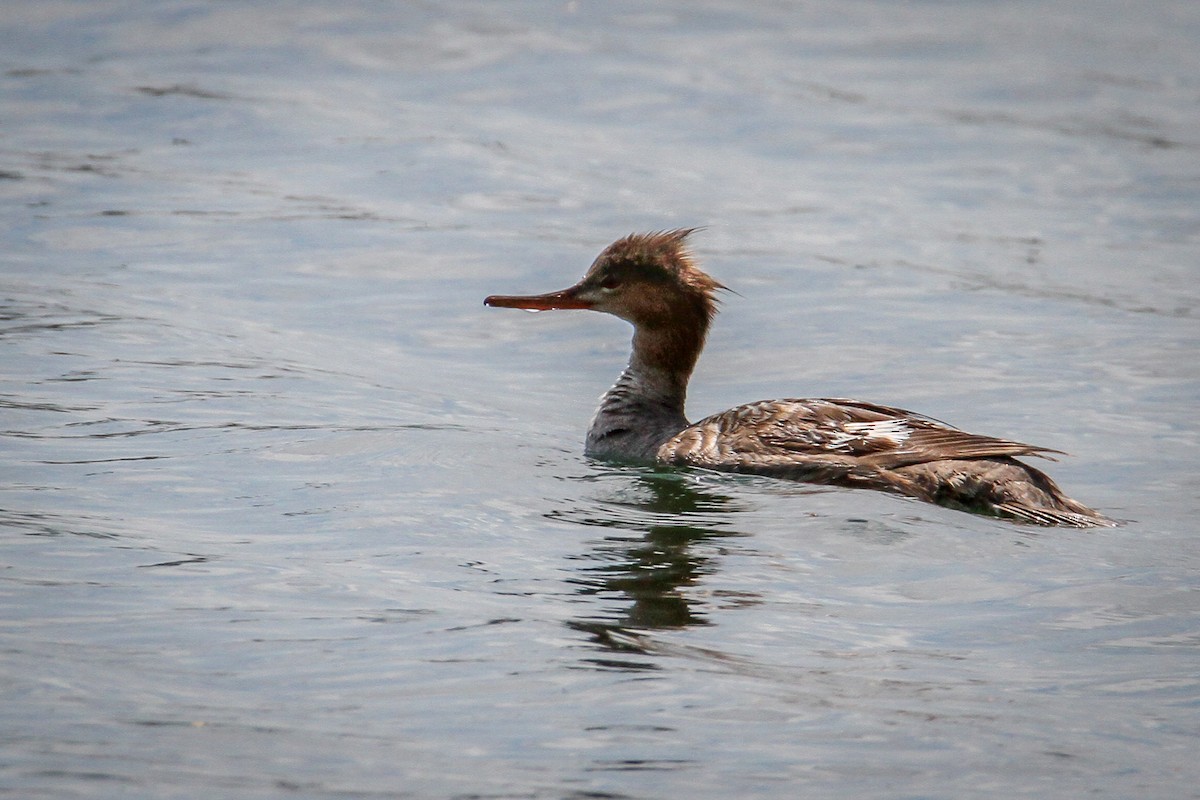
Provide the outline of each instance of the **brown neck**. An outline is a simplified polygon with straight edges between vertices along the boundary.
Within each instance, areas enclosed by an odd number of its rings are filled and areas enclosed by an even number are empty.
[[[655,328],[643,326],[636,329],[633,337],[629,371],[636,375],[643,391],[668,405],[675,407],[682,413],[689,381],[704,344],[706,324],[701,327],[690,326],[686,328],[675,326],[667,328]]]
[[[656,326],[643,324],[635,329],[632,353],[628,367],[602,399],[588,434],[585,450],[589,455],[652,462],[659,447],[689,424],[684,412],[688,382],[703,345],[707,326],[707,315],[691,326]]]

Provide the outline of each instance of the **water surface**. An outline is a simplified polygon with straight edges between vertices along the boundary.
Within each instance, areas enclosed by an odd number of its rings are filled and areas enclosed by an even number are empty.
[[[247,797],[726,798],[1197,797],[1197,568],[1200,231],[1200,13],[1193,3],[654,3],[161,4],[101,2],[11,4],[0,27],[0,194],[5,245],[0,260],[0,506],[4,700],[0,710],[0,790],[20,797]],[[847,395],[916,409],[966,428],[1070,451],[1048,470],[1075,496],[1127,523],[1113,530],[1043,530],[982,519],[893,497],[739,477],[601,465],[579,453],[593,402],[625,362],[628,327],[595,314],[520,314],[481,307],[485,294],[556,290],[573,282],[605,243],[630,231],[706,225],[695,246],[706,268],[731,287],[690,395],[693,418],[760,397]]]

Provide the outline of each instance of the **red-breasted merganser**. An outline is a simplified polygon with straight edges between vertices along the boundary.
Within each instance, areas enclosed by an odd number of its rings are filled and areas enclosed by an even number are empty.
[[[528,296],[488,296],[485,305],[536,310],[587,309],[609,313],[633,324],[632,354],[628,366],[601,401],[586,438],[585,454],[600,458],[759,474],[801,481],[889,491],[953,508],[1039,524],[1083,527],[1110,526],[1115,523],[1065,495],[1048,476],[1014,457],[1041,456],[1062,451],[963,432],[939,421],[901,409],[853,400],[832,398],[770,400],[741,405],[691,424],[684,414],[687,386],[717,308],[716,291],[727,288],[699,269],[685,243],[693,228],[654,233],[629,235],[606,247],[578,284],[558,292]]]

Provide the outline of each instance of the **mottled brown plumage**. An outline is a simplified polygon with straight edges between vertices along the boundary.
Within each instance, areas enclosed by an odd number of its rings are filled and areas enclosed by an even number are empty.
[[[616,315],[635,326],[630,365],[603,398],[587,435],[585,451],[596,457],[689,466],[893,492],[950,507],[1045,525],[1088,527],[1113,525],[1099,513],[1067,497],[1048,476],[1015,457],[1042,456],[1059,451],[961,431],[944,423],[901,409],[846,399],[792,399],[764,401],[738,406],[690,425],[684,413],[687,386],[717,306],[715,292],[724,287],[698,268],[684,243],[692,228],[623,237],[604,250],[576,286],[543,296],[488,296],[486,305],[535,309],[592,309]]]

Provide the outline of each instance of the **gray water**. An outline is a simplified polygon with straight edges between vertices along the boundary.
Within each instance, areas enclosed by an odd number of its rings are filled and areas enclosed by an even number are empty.
[[[0,793],[11,797],[618,798],[1200,797],[1200,546],[1197,542],[1200,358],[1200,3],[1160,2],[173,3],[9,2],[0,21],[0,405],[0,631]],[[692,387],[693,419],[750,399],[846,395],[915,409],[969,429],[1070,451],[1048,469],[1072,494],[1126,524],[1087,531],[1022,527],[872,493],[592,463],[579,452],[592,405],[625,362],[628,326],[595,313],[525,314],[481,307],[485,294],[547,291],[571,284],[605,243],[632,231],[707,225],[694,241],[703,265],[731,288]]]

